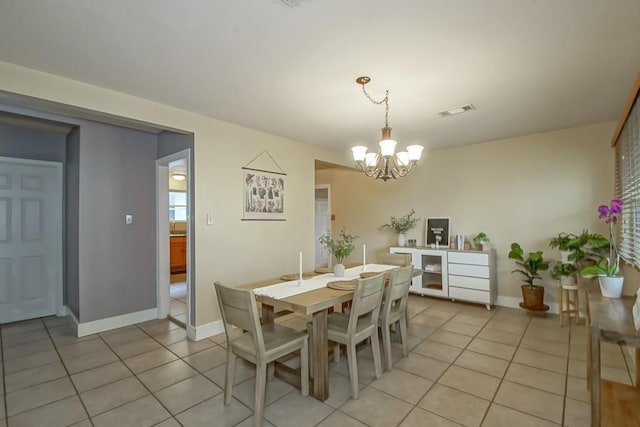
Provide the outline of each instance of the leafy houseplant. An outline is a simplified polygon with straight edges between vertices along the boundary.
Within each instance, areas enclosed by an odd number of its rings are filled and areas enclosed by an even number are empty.
[[[344,266],[341,262],[355,250],[355,246],[354,242],[359,237],[351,234],[347,234],[345,228],[343,227],[339,234],[339,238],[335,239],[328,233],[321,236],[320,235],[319,242],[326,247],[327,250],[336,258],[337,264],[334,268],[334,273],[338,276],[344,276]]]
[[[575,247],[575,243],[578,236],[574,235],[576,234],[562,232],[555,237],[549,239],[549,247],[552,248],[558,247],[559,251],[572,251]]]
[[[586,229],[568,244],[572,252],[569,257],[569,261],[574,261],[579,265],[585,261],[595,260],[608,252],[610,247],[609,240],[600,234],[596,233],[591,233]]]
[[[473,238],[473,242],[476,247],[483,247],[487,245],[491,241],[488,237],[484,232],[480,232]]]
[[[570,263],[557,262],[551,269],[551,274],[554,279],[560,280],[563,286],[576,286],[576,277],[578,272],[578,268],[574,264]]]
[[[539,271],[543,271],[548,270],[549,266],[548,262],[543,259],[543,251],[531,252],[525,257],[523,248],[517,243],[512,243],[511,250],[508,255],[509,259],[514,259],[516,263],[520,268],[513,270],[512,273],[519,273],[523,275],[526,283],[521,286],[524,301],[520,306],[527,309],[548,310],[548,306],[543,305],[544,297],[544,287],[540,286],[534,285],[534,280],[543,278],[539,275]]]
[[[412,229],[416,226],[420,219],[421,218],[414,217],[415,213],[414,209],[411,209],[410,213],[404,216],[397,218],[392,216],[390,222],[391,223],[383,224],[380,228],[380,230],[389,229],[393,230],[398,236],[398,242],[399,246],[404,246],[404,237],[405,233]]]

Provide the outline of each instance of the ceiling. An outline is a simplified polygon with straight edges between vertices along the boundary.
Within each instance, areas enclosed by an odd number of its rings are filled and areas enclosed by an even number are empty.
[[[367,87],[373,98],[382,98],[386,89],[390,90],[390,126],[401,147],[417,142],[432,150],[531,133],[618,119],[640,66],[640,1],[636,0],[396,0],[301,0],[292,8],[280,0],[165,0],[57,1],[23,0],[2,2],[0,9],[0,60],[137,96],[308,143],[342,150],[359,143],[374,147],[384,123],[384,108],[368,102],[354,78],[366,74],[373,79]],[[475,104],[476,110],[442,119],[438,112],[469,103]]]

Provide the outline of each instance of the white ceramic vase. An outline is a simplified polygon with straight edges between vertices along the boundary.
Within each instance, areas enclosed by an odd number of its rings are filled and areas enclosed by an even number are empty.
[[[601,292],[604,297],[613,298],[621,298],[624,277],[616,277],[600,276],[599,281]]]
[[[339,277],[344,277],[345,273],[345,267],[343,264],[339,263],[340,264],[335,264],[333,268],[334,270],[334,276]]]
[[[406,242],[406,235],[403,233],[399,233],[397,236],[397,242],[398,246],[403,247],[405,246]]]
[[[560,253],[560,262],[563,264],[570,264],[569,257],[571,253],[571,251],[567,251],[561,250]]]

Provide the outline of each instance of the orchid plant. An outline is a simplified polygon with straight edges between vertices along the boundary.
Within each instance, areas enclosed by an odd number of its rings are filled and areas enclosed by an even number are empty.
[[[602,205],[598,207],[599,216],[609,227],[609,257],[601,257],[598,261],[596,265],[586,267],[581,270],[581,275],[586,276],[602,276],[615,277],[619,275],[619,254],[615,242],[613,227],[618,222],[618,217],[622,212],[623,199],[612,199],[610,205]]]

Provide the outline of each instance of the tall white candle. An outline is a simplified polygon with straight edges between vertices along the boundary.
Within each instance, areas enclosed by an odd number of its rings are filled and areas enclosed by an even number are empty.
[[[363,266],[366,266],[366,246],[367,245],[363,244]]]
[[[302,280],[302,251],[300,251],[299,256],[299,280]]]

